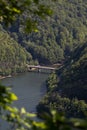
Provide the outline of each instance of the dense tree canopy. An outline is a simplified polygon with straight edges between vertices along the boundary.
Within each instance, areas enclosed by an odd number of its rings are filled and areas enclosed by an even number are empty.
[[[26,64],[30,63],[30,62],[34,63],[32,59],[31,53],[30,55],[24,48],[23,48],[12,38],[11,38],[7,32],[1,27],[0,28],[0,75],[5,76],[12,74],[16,74],[14,73],[19,72],[26,71]]]
[[[78,0],[74,1],[65,0],[67,1],[60,0],[56,0],[54,3],[50,1],[50,5],[54,12],[52,16],[48,16],[44,19],[40,19],[40,17],[34,17],[34,19],[38,21],[39,24],[37,26],[38,31],[27,34],[23,31],[24,27],[25,26],[21,25],[21,21],[24,22],[26,21],[25,14],[25,13],[22,15],[21,16],[8,30],[11,36],[12,37],[28,51],[32,56],[34,60],[39,60],[37,61],[41,64],[51,64],[66,60],[69,56],[70,57],[75,48],[81,44],[82,44],[87,41],[87,26],[86,15],[87,1],[83,1],[78,2]],[[44,2],[45,5],[49,5],[49,1]],[[28,17],[27,13],[26,14]]]
[[[42,113],[45,111],[49,112],[50,108],[56,109],[59,113],[59,111],[65,112],[66,116],[71,117],[81,117],[81,118],[85,116],[85,112],[87,112],[87,43],[85,43],[76,48],[75,50],[72,54],[72,55],[65,63],[63,67],[58,70],[57,69],[57,73],[53,74],[50,75],[47,81],[47,89],[48,91],[46,95],[42,100],[37,107],[38,114]]]

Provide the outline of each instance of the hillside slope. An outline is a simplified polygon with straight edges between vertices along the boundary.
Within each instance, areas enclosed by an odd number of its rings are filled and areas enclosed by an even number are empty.
[[[42,100],[37,107],[37,110],[40,115],[43,111],[49,111],[49,109],[55,109],[60,112],[64,112],[68,117],[84,117],[85,110],[86,112],[87,110],[87,43],[83,43],[85,44],[81,45],[75,49],[76,50],[72,53],[72,57],[67,61],[63,67],[64,68],[59,69],[56,74],[51,74],[47,81],[47,85],[48,91],[46,95]]]
[[[39,23],[38,30],[39,28],[39,31],[34,33],[35,32],[28,34],[23,31],[24,26],[22,24],[21,26],[21,21],[24,21],[24,16],[19,19],[16,23],[9,28],[10,35],[24,47],[29,52],[30,52],[34,60],[38,60],[40,64],[51,64],[56,63],[65,59],[69,57],[73,51],[78,45],[83,44],[86,40],[87,42],[87,1],[85,0],[79,0],[81,1],[75,0],[65,0],[67,1],[62,0],[58,0],[53,3],[50,3],[51,6],[54,12],[54,14],[50,17],[46,17],[46,19],[40,20],[42,19],[38,19]]]
[[[22,47],[12,38],[11,38],[7,32],[1,27],[0,28],[0,75],[3,75],[1,76],[5,75],[5,76],[13,73],[25,71],[26,69],[25,67],[28,62],[32,61],[32,57],[31,54],[30,54]]]
[[[65,66],[64,70],[62,71],[61,78],[59,85],[60,88],[60,85],[63,92],[65,95],[71,97],[69,98],[78,97],[76,98],[81,99],[87,101],[87,43],[86,43],[82,45],[81,45],[74,51],[72,56],[68,63]]]

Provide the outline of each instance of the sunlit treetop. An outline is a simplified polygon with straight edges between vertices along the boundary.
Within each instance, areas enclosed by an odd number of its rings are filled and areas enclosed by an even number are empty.
[[[36,28],[37,26],[38,20],[36,19],[41,18],[43,18],[48,15],[51,15],[52,13],[52,11],[49,5],[50,5],[51,0],[46,1],[46,0],[41,1],[43,0],[0,0],[0,22],[5,24],[6,25],[12,24],[15,20],[16,21],[19,17],[24,15],[24,20],[22,22],[23,25],[25,25],[25,30],[27,31],[31,31],[29,32],[37,30]]]

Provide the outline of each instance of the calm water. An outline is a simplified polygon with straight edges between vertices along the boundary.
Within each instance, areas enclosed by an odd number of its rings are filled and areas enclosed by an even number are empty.
[[[19,108],[24,107],[25,107],[27,111],[32,112],[36,112],[36,106],[39,102],[46,92],[46,86],[45,82],[48,76],[48,74],[39,73],[29,72],[30,73],[25,73],[17,76],[5,79],[2,80],[2,84],[3,84],[7,86],[11,86],[12,88],[12,92],[13,92],[18,96],[19,100],[14,102],[14,105]],[[7,125],[8,124],[2,121],[0,121],[2,125],[0,126],[0,130],[6,130],[10,127]]]
[[[17,76],[15,77],[4,79],[2,80],[2,84],[6,85],[7,86],[12,86],[12,91],[18,96],[19,100],[14,103],[18,108],[23,107],[24,107],[28,110],[27,111],[31,112],[35,112],[36,110],[35,108],[38,103],[40,100],[44,95],[46,91],[46,87],[45,82],[48,76],[48,74],[39,73],[29,72],[30,73],[25,73]]]

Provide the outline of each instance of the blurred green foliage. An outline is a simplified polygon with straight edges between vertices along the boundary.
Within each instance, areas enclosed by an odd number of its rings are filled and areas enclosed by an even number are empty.
[[[51,110],[50,113],[51,114],[45,113],[41,114],[43,121],[39,121],[39,122],[34,120],[33,118],[36,117],[36,114],[29,113],[23,108],[20,109],[22,110],[18,110],[17,108],[11,106],[11,105],[15,99],[16,100],[17,100],[17,96],[13,93],[10,90],[10,88],[2,86],[1,84],[0,87],[0,117],[1,117],[5,120],[10,124],[10,129],[19,130],[32,130],[30,129],[35,130],[68,130],[66,129],[70,130],[75,129],[82,130],[82,129],[86,130],[87,128],[87,122],[86,124],[87,120],[85,119],[69,118],[67,118],[61,113],[56,112],[55,110]]]
[[[33,17],[33,18],[37,16],[38,17],[42,17],[42,18],[46,16],[47,15],[51,15],[52,13],[52,9],[51,11],[50,6],[46,5],[46,2],[44,5],[44,1],[42,2],[39,0],[19,0],[21,1],[13,0],[0,0],[0,19],[1,23],[5,22],[3,23],[8,26],[10,24],[11,24],[19,18],[20,16],[25,14],[26,16],[25,15],[26,19],[20,23],[22,23],[22,25],[25,24],[25,29],[27,32],[36,31],[37,29],[37,20],[31,18]],[[27,16],[26,14],[27,12]]]

